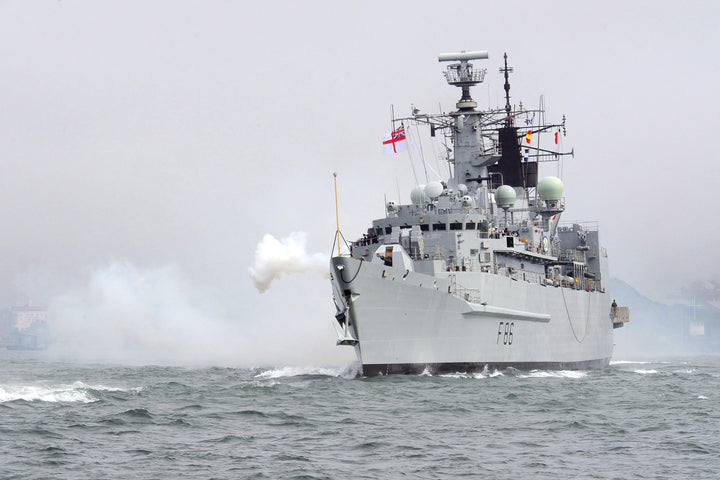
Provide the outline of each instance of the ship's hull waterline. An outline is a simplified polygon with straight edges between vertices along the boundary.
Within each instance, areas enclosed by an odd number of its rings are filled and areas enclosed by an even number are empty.
[[[334,257],[331,261],[331,274],[336,299],[349,338],[355,340],[355,350],[365,375],[400,373],[421,373],[466,372],[513,367],[519,369],[593,369],[607,367],[612,356],[613,342],[613,324],[610,317],[608,294],[521,281],[489,273],[452,271],[429,275],[349,257]]]

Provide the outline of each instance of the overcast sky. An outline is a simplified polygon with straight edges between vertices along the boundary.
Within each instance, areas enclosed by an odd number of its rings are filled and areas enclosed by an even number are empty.
[[[130,1],[0,1],[0,305],[24,303],[29,295],[42,304],[87,284],[94,273],[120,260],[141,271],[171,271],[193,289],[252,326],[323,336],[323,358],[334,358],[330,282],[319,276],[287,276],[259,295],[247,275],[257,244],[267,232],[280,238],[296,231],[307,231],[308,251],[330,253],[335,228],[332,171],[338,171],[342,229],[347,237],[358,237],[383,211],[383,197],[413,184],[407,158],[383,156],[380,141],[389,128],[391,103],[398,115],[408,115],[411,103],[430,113],[453,108],[459,91],[446,85],[437,53],[462,50],[489,50],[487,82],[474,93],[481,106],[502,102],[502,79],[498,71],[504,51],[509,53],[513,102],[535,105],[544,94],[549,119],[567,118],[566,146],[575,148],[575,158],[564,162],[566,219],[597,220],[610,258],[611,274],[650,294],[664,295],[697,278],[716,278],[720,261],[715,247],[720,231],[715,215],[720,188],[715,127],[720,101],[717,72],[720,61],[720,2],[572,2],[310,2]],[[279,343],[273,348],[291,350],[298,346]]]

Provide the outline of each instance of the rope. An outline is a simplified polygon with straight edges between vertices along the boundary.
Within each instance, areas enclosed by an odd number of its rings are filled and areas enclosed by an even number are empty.
[[[363,263],[364,259],[360,257],[360,261],[358,265],[358,268],[351,280],[348,281],[344,279],[343,270],[340,271],[340,276],[343,281],[344,282],[348,284],[352,283],[358,275]]]
[[[568,307],[566,301],[564,293],[564,287],[560,287],[568,320],[571,327],[571,330],[576,340],[580,343],[584,341],[588,333],[589,320],[590,314],[590,297],[588,297],[588,303],[586,318],[585,330],[584,334],[582,338],[578,338],[571,320]]]
[[[426,179],[426,182],[429,182],[429,179],[426,165],[427,165],[425,158],[421,139],[419,131],[419,127],[418,123],[415,123],[416,137],[418,139],[419,151],[423,166]]]

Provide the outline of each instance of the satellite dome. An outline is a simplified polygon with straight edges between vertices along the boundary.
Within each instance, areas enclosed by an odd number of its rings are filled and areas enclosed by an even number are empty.
[[[465,184],[458,184],[458,191],[463,195],[467,194],[468,188]]]
[[[424,192],[427,196],[431,198],[435,198],[439,197],[442,193],[444,189],[442,185],[439,181],[434,181],[429,183],[425,187]]]
[[[504,209],[510,208],[514,206],[517,196],[514,188],[508,185],[502,185],[496,190],[495,195],[495,200],[498,206]]]
[[[430,198],[426,195],[425,190],[425,185],[420,185],[415,187],[411,191],[411,195],[410,195],[412,203],[417,205],[430,202]]]
[[[563,183],[559,178],[552,176],[541,178],[537,185],[537,191],[543,201],[550,202],[557,202],[562,198],[563,188]]]

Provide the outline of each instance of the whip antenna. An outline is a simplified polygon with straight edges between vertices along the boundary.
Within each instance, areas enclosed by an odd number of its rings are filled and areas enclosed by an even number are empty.
[[[337,256],[340,257],[341,256],[340,243],[341,245],[340,238],[345,242],[347,247],[347,242],[343,234],[341,233],[339,225],[339,212],[338,205],[337,182],[337,173],[333,171],[334,183],[335,201],[336,223],[336,232],[334,241],[337,245],[338,252]],[[353,257],[352,250],[348,247],[350,251],[350,256]],[[333,249],[334,251],[334,244]]]
[[[342,256],[341,255],[340,246],[340,237],[341,235],[339,225],[338,199],[337,190],[337,173],[335,172],[333,173],[334,179],[335,205],[336,221],[336,240],[338,251],[338,257]]]

